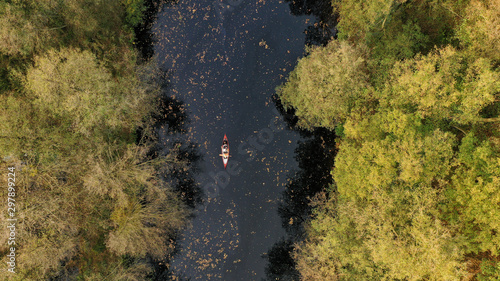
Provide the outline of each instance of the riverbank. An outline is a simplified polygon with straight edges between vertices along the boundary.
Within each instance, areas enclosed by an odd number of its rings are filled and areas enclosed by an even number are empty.
[[[334,183],[324,186],[324,192],[312,200],[313,214],[305,223],[306,240],[299,244],[282,243],[286,249],[293,250],[293,262],[300,278],[315,280],[418,280],[425,279],[446,280],[487,280],[500,277],[499,252],[500,246],[496,218],[500,212],[498,198],[499,164],[499,102],[500,82],[498,39],[498,4],[494,1],[444,2],[437,6],[426,1],[386,1],[359,6],[353,1],[334,1],[334,10],[339,13],[338,39],[320,47],[312,48],[308,56],[300,61],[278,93],[286,108],[294,107],[300,127],[307,129],[324,128],[336,131],[338,152],[331,170]]]
[[[140,56],[134,48],[134,29],[143,21],[144,3],[140,1],[66,1],[60,2],[0,3],[0,33],[4,39],[0,44],[0,92],[1,121],[0,151],[2,171],[14,167],[16,176],[16,260],[15,273],[5,272],[2,276],[8,280],[61,279],[144,279],[154,277],[158,265],[162,265],[175,248],[175,235],[185,224],[190,213],[189,198],[181,198],[179,192],[162,173],[166,171],[189,169],[184,158],[187,151],[171,149],[165,153],[153,153],[159,137],[156,130],[161,125],[155,117],[162,110],[164,115],[172,114],[157,102],[161,97],[161,85],[156,76],[162,73],[154,64],[139,60]],[[8,253],[7,235],[3,231],[0,240],[0,250],[3,260]],[[1,189],[2,197],[7,196],[8,189]]]

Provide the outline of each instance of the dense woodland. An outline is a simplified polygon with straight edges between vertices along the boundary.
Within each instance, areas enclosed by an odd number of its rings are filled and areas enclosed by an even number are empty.
[[[338,20],[338,38],[324,46],[309,48],[307,56],[301,59],[286,83],[277,90],[284,105],[295,110],[301,127],[309,129],[320,127],[335,130],[338,150],[332,172],[334,183],[312,199],[313,216],[306,224],[306,240],[295,247],[294,259],[302,280],[500,280],[500,5],[499,0],[475,0],[463,1],[433,0],[429,1],[383,0],[366,1],[333,0],[332,4]]]
[[[0,149],[2,178],[1,199],[6,202],[7,194],[7,167],[16,167],[16,274],[7,273],[6,263],[2,262],[1,279],[16,280],[143,280],[154,275],[154,268],[164,263],[173,250],[175,233],[185,224],[189,209],[174,188],[159,173],[170,167],[178,168],[183,165],[179,150],[173,149],[168,153],[151,153],[155,140],[155,117],[158,112],[169,113],[158,108],[160,93],[156,66],[143,62],[134,46],[134,27],[143,21],[143,12],[146,8],[142,0],[63,0],[0,1]],[[9,250],[7,229],[2,227],[0,238],[0,254],[3,262]],[[5,202],[0,213],[3,223],[7,217],[7,206]]]
[[[323,46],[310,48],[278,93],[284,105],[295,110],[300,126],[307,129],[322,127],[337,132],[335,164],[331,168],[334,183],[312,198],[313,217],[304,223],[306,239],[294,247],[293,262],[303,280],[499,280],[500,271],[500,0],[369,1],[333,0],[333,12],[338,20],[338,38]],[[78,1],[0,0],[0,168],[6,176],[8,167],[16,167],[16,275],[7,275],[3,266],[0,276],[14,280],[76,279],[81,280],[144,280],[153,276],[156,268],[167,260],[174,249],[175,233],[185,224],[189,209],[178,193],[160,174],[167,169],[184,170],[181,150],[172,149],[168,154],[151,154],[155,139],[155,112],[169,113],[157,108],[160,89],[154,64],[141,63],[134,45],[134,27],[143,21],[143,0]],[[2,227],[0,238],[0,256],[4,259],[8,252],[7,229]],[[1,198],[7,198],[7,188],[1,188]],[[1,211],[1,221],[5,221],[8,213]],[[6,177],[1,175],[2,186],[7,186]]]

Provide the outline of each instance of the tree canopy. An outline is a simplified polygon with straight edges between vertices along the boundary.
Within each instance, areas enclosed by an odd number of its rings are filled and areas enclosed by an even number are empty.
[[[332,2],[338,15],[339,39],[325,46],[311,49],[306,57],[302,58],[286,82],[277,91],[284,104],[296,110],[300,126],[305,128],[324,127],[336,130],[338,151],[332,171],[334,184],[324,188],[324,195],[311,200],[315,210],[310,221],[306,223],[307,235],[305,242],[296,245],[295,260],[302,280],[487,280],[500,277],[499,233],[500,109],[500,90],[498,1],[372,1],[368,3],[345,0]]]
[[[181,166],[187,171],[187,164],[182,162],[179,150],[174,149],[161,155],[150,153],[155,143],[154,118],[159,112],[160,85],[154,81],[159,70],[151,63],[138,64],[137,55],[132,45],[133,36],[132,27],[140,22],[144,8],[144,1],[1,1],[0,6],[0,158],[0,168],[5,172],[8,167],[15,167],[16,237],[16,274],[2,276],[11,280],[51,280],[55,279],[82,280],[145,280],[151,277],[155,268],[173,253],[176,234],[185,224],[190,211],[175,190],[161,174],[162,170]],[[4,228],[0,237],[0,251],[4,260],[9,251]],[[7,197],[7,187],[0,191],[3,199]],[[2,186],[7,186],[7,178],[1,177]],[[170,112],[162,108],[163,115],[168,116]],[[1,212],[3,222],[7,213]]]
[[[370,102],[372,92],[368,79],[365,57],[367,51],[362,47],[356,47],[346,42],[331,41],[325,48],[318,47],[310,49],[310,54],[305,58],[301,59],[296,67],[291,73],[287,83],[277,89],[284,106],[292,106],[296,109],[295,113],[300,119],[300,125],[306,128],[312,128],[312,126],[320,126],[333,129],[336,124],[343,123],[354,108],[359,108],[361,104]]]

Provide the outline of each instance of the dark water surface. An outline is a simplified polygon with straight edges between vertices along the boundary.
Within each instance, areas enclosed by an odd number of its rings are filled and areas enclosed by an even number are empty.
[[[188,0],[164,8],[159,14],[154,30],[158,42],[154,48],[161,68],[171,70],[171,94],[185,103],[190,121],[187,134],[190,141],[200,144],[199,151],[202,156],[201,171],[196,177],[197,183],[205,194],[205,203],[197,209],[195,217],[179,242],[180,252],[173,260],[171,269],[177,276],[193,280],[262,280],[266,263],[265,256],[270,247],[285,234],[276,210],[287,180],[287,174],[298,166],[294,159],[294,151],[300,138],[296,132],[286,129],[286,125],[276,110],[271,98],[276,86],[282,83],[304,52],[304,30],[312,18],[292,16],[288,4],[279,1],[239,0],[214,1]],[[228,169],[224,169],[219,153],[224,133],[228,136],[231,153]]]

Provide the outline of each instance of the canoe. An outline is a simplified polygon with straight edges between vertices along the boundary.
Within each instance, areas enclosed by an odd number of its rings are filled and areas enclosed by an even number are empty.
[[[226,167],[228,162],[229,156],[229,149],[228,140],[226,135],[225,133],[223,140],[223,142],[221,148],[221,153],[220,155],[222,158],[224,166],[225,169]]]

